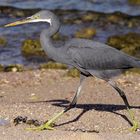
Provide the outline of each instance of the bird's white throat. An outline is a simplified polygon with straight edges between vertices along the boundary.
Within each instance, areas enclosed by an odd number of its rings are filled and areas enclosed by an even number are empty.
[[[52,24],[50,17],[49,19],[34,19],[30,21],[32,22],[48,22],[51,26]]]

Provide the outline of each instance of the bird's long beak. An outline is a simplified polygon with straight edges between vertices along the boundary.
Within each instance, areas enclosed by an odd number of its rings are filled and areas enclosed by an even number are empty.
[[[27,23],[29,23],[33,20],[31,18],[27,18],[25,19],[24,19],[14,22],[4,25],[4,27],[8,27],[15,26]]]

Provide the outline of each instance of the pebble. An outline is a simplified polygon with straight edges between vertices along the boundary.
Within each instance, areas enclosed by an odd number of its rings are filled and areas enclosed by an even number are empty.
[[[5,126],[10,124],[9,120],[1,118],[0,119],[0,126]]]

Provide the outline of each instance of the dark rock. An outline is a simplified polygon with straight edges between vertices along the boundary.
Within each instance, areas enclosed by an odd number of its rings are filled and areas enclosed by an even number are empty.
[[[117,35],[109,37],[107,43],[109,45],[125,52],[131,55],[136,55],[139,50],[140,52],[140,34],[138,33],[129,33],[127,34],[121,35]]]

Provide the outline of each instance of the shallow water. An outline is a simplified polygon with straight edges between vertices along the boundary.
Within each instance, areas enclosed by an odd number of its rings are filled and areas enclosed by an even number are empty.
[[[41,9],[57,9],[74,10],[82,10],[86,11],[89,10],[99,12],[110,13],[114,12],[119,11],[123,13],[127,13],[129,15],[140,15],[140,6],[135,6],[128,3],[128,0],[39,0],[28,0],[22,1],[24,0],[1,0],[0,3],[0,5],[7,6],[11,6],[19,8],[28,9],[40,8]]]
[[[24,8],[24,12],[29,11],[27,15],[30,15],[38,11],[36,8],[44,9],[69,9],[73,10],[67,13],[66,13],[61,10],[61,14],[57,15],[62,19],[62,23],[65,19],[69,19],[73,18],[73,20],[79,19],[82,16],[87,13],[86,10],[97,11],[93,13],[100,13],[102,17],[101,19],[93,22],[82,22],[78,24],[72,23],[63,23],[61,28],[60,31],[63,35],[67,35],[68,39],[74,37],[75,32],[79,30],[80,29],[87,27],[92,27],[96,29],[97,33],[93,40],[101,41],[102,42],[106,42],[107,38],[110,36],[118,34],[124,34],[130,32],[136,32],[140,33],[140,27],[139,25],[130,27],[127,25],[123,23],[114,23],[110,23],[106,22],[106,19],[105,19],[108,14],[103,14],[106,13],[111,13],[117,11],[124,13],[126,13],[129,15],[137,15],[137,17],[133,16],[128,16],[126,19],[134,20],[132,19],[140,21],[140,19],[138,15],[140,15],[140,7],[138,6],[134,6],[130,5],[124,0],[110,0],[80,0],[80,2],[77,1],[79,0],[68,0],[70,1],[64,0],[43,0],[39,1],[35,0],[28,0],[24,1],[18,0],[1,0],[0,2],[0,6],[9,6],[21,8],[22,9],[18,9],[18,12],[21,12]],[[34,24],[28,24],[20,26],[9,28],[0,28],[0,36],[1,36],[5,37],[7,41],[7,45],[4,47],[0,47],[0,64],[8,65],[11,64],[22,64],[26,66],[36,67],[36,66],[41,63],[46,61],[45,60],[31,59],[27,59],[22,55],[21,50],[22,42],[26,39],[32,38],[33,39],[38,39],[40,35],[41,30],[45,29],[43,28],[48,28],[48,25],[47,25],[43,23],[38,23]],[[0,23],[1,25],[26,17],[26,14],[25,14],[18,16],[12,11],[16,8],[14,8],[9,12],[4,12],[9,10],[5,7],[0,14]],[[79,12],[75,11],[73,9],[80,10]],[[60,45],[60,43],[56,42],[57,45]],[[27,9],[31,9],[31,11],[29,10]]]

